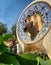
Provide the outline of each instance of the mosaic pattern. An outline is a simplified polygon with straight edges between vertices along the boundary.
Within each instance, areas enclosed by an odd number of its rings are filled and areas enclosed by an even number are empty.
[[[25,42],[25,41],[28,42],[28,41],[31,41],[30,37],[27,35],[27,33],[24,32],[22,29],[23,26],[25,25],[25,19],[26,19],[27,15],[32,15],[33,12],[39,12],[44,22],[44,24],[43,24],[43,28],[41,32],[39,32],[37,38],[39,38],[36,40],[36,38],[33,40],[35,42],[37,41],[44,36],[43,36],[46,32],[50,24],[51,24],[51,7],[46,3],[45,2],[37,2],[37,3],[33,4],[27,9],[24,12],[21,16],[18,22],[18,35],[19,35],[19,37],[23,41]],[[35,41],[36,40],[36,41]]]

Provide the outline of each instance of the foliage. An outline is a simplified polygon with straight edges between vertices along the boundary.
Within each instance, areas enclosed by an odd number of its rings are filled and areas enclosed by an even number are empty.
[[[30,65],[37,65],[37,62],[36,57],[40,56],[39,55],[30,53],[26,53],[21,56],[25,59],[26,59],[27,64]]]
[[[22,57],[26,59],[28,61],[26,61],[28,65],[51,65],[51,60],[49,60],[47,56],[43,55],[41,56],[37,54],[25,53],[27,54],[23,54]]]
[[[5,33],[7,32],[7,28],[6,24],[4,24],[0,22],[0,36]]]
[[[11,34],[13,34],[16,38],[16,24],[14,24],[11,28]]]
[[[28,60],[36,60],[36,57],[40,56],[38,54],[26,53],[25,53],[21,56],[24,58]]]
[[[45,61],[41,60],[40,63],[42,65],[51,65],[51,60],[47,60]]]
[[[14,44],[18,43],[17,37],[16,34],[16,23],[12,25],[11,29],[11,33],[13,36],[13,42]]]
[[[3,41],[7,41],[8,39],[12,39],[13,36],[10,34],[5,34],[2,36],[3,40]]]
[[[20,65],[17,59],[13,56],[7,53],[4,53],[0,55],[0,62],[5,64],[16,65]],[[3,62],[3,60],[4,60],[4,61]]]
[[[4,45],[4,41],[12,38],[12,35],[10,34],[7,34],[0,36],[0,65],[51,65],[51,60],[49,60],[47,56],[42,55],[42,56],[37,54],[27,53],[23,53],[25,54],[19,55],[13,54],[8,52],[7,46]]]
[[[6,45],[5,47],[4,41],[5,41],[12,38],[12,35],[10,34],[5,34],[1,36],[0,37],[0,52],[6,52],[8,50],[7,47]]]

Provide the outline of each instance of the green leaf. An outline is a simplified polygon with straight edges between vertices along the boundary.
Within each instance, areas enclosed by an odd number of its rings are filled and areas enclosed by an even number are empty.
[[[20,65],[29,65],[26,60],[27,59],[24,59],[21,55],[11,54],[14,55],[17,60],[19,61]]]
[[[7,40],[12,38],[12,35],[10,34],[5,34],[2,36],[3,40],[3,41],[7,41]]]
[[[7,40],[12,38],[12,35],[10,34],[5,34],[2,36],[0,36],[0,53],[4,52],[2,53],[7,52],[8,52],[7,46],[4,44],[4,41],[8,41]]]
[[[0,46],[0,53],[3,53],[8,51],[7,47],[5,46],[3,42],[2,43]]]
[[[28,60],[36,60],[36,58],[40,55],[36,54],[29,53],[25,53],[21,56]]]
[[[5,64],[12,65],[20,65],[18,61],[15,57],[16,56],[9,55],[11,54],[4,53],[0,55],[0,62]]]
[[[51,60],[45,60],[47,61],[40,60],[40,64],[43,65],[51,65]]]
[[[26,59],[27,64],[30,65],[37,65],[37,59],[36,58],[40,55],[36,54],[29,53],[25,53],[21,56],[25,59]]]
[[[0,63],[0,65],[14,65],[12,64],[8,64]]]
[[[0,38],[0,46],[3,42],[3,39],[1,35]]]

